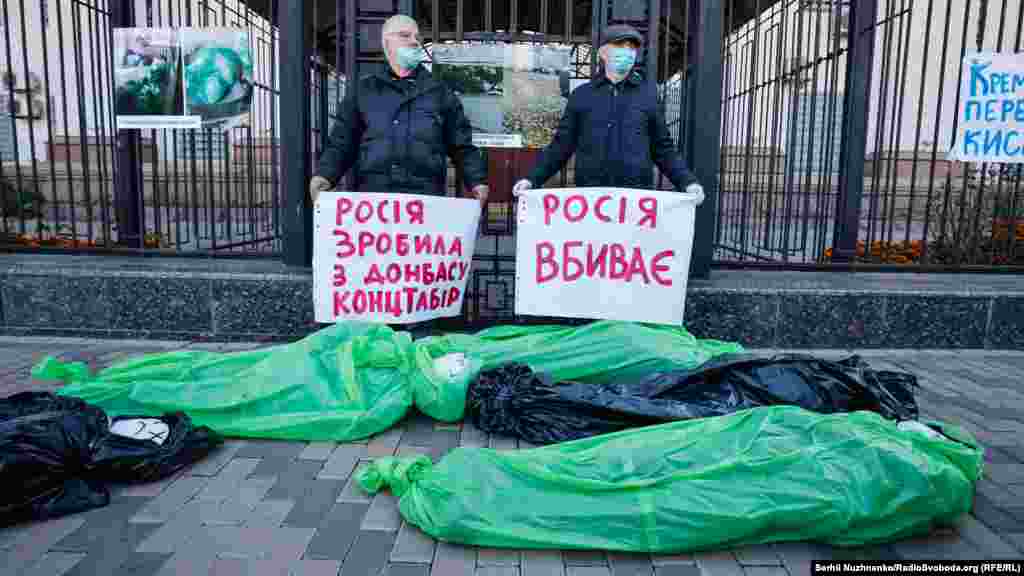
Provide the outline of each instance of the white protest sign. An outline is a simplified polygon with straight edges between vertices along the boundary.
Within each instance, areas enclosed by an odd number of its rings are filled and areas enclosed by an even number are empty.
[[[644,190],[604,188],[532,189],[520,195],[517,211],[516,313],[526,315],[614,320],[679,325],[683,322],[686,290],[692,246],[696,199],[695,195]]]
[[[319,197],[314,212],[314,307],[316,322],[356,321],[401,324],[455,316],[460,314],[482,209],[478,200],[390,193],[323,192]]]
[[[963,62],[961,85],[961,103],[957,113],[957,128],[952,149],[948,157],[953,160],[980,162],[1024,163],[1024,54],[982,52],[967,55]]]

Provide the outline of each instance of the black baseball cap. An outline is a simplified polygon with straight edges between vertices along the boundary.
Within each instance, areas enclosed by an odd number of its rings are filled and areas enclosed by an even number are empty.
[[[634,27],[624,24],[608,26],[604,32],[601,39],[601,45],[603,45],[623,40],[632,40],[643,47],[643,37]]]

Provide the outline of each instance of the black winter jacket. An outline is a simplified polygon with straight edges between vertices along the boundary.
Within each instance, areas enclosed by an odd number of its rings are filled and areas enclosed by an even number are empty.
[[[536,187],[540,187],[560,170],[575,152],[576,156],[575,171],[575,187],[604,186],[649,189],[653,188],[653,169],[654,163],[679,191],[697,180],[686,167],[674,144],[663,114],[658,105],[656,86],[651,82],[645,81],[639,71],[635,71],[616,86],[603,75],[577,88],[570,96],[553,141],[542,151],[533,170],[527,177]]]
[[[485,182],[486,170],[480,152],[472,143],[472,131],[459,100],[445,85],[434,79],[429,71],[421,65],[409,79],[400,79],[390,71],[365,77],[360,82],[358,91],[349,93],[343,100],[339,117],[331,133],[329,142],[320,159],[317,174],[335,183],[353,166],[356,170],[356,190],[363,192],[391,192],[436,195],[446,195],[447,155],[454,159],[462,154],[466,184],[471,188]]]

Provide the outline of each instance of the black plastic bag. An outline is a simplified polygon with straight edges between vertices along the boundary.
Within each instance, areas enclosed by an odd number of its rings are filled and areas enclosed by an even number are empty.
[[[571,382],[554,382],[544,374],[537,374],[525,365],[511,363],[480,373],[469,387],[466,411],[477,427],[484,431],[514,436],[539,445],[573,440],[635,427],[673,421],[724,415],[750,408],[775,405],[795,405],[820,413],[831,413],[870,410],[894,420],[916,419],[918,412],[913,390],[918,384],[913,374],[873,370],[859,357],[853,356],[841,361],[830,361],[803,355],[760,357],[749,355],[724,355],[693,370],[655,373],[637,382],[598,384]]]
[[[132,417],[117,417],[112,420],[110,432],[99,439],[94,448],[90,468],[92,475],[110,482],[125,483],[151,482],[171,476],[187,466],[202,459],[224,442],[223,437],[205,426],[196,427],[187,415],[179,412],[164,415],[158,418]]]
[[[110,496],[103,482],[88,477],[88,470],[92,457],[92,447],[107,431],[107,417],[102,410],[79,399],[63,397],[43,392],[22,392],[0,401],[0,484],[5,488],[0,493],[0,524],[5,525],[28,519],[46,519],[105,506],[109,503]]]

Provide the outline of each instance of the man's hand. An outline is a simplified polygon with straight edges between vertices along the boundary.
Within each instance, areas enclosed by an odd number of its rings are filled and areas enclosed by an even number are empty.
[[[489,191],[489,187],[485,184],[480,184],[475,186],[472,190],[476,198],[483,204],[487,202]]]
[[[693,194],[697,196],[697,205],[701,205],[705,198],[703,188],[700,184],[694,183],[686,186],[685,192],[689,194]]]
[[[520,193],[530,189],[533,187],[532,183],[527,179],[522,179],[516,183],[513,188],[513,196],[518,197]]]
[[[318,197],[321,192],[330,190],[333,186],[330,181],[323,177],[319,176],[313,176],[311,179],[309,189],[311,200],[314,205],[316,204]]]

